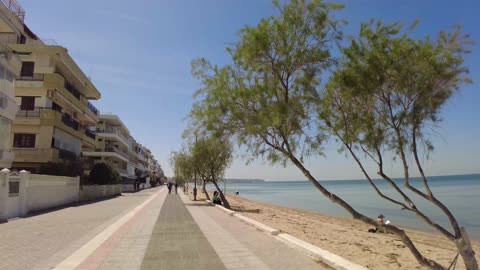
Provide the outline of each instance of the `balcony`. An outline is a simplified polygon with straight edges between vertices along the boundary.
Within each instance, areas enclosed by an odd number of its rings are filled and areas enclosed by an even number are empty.
[[[99,115],[99,111],[98,110],[94,105],[87,101],[86,105],[87,109],[88,109],[97,116]]]
[[[77,154],[68,150],[56,148],[12,148],[11,152],[12,151],[15,155],[14,160],[16,162],[31,162],[40,163],[53,162],[57,162],[61,160],[75,160],[79,157]]]
[[[73,106],[77,108],[80,112],[85,112],[86,108],[86,105],[82,96],[80,92],[59,73],[35,73],[31,76],[17,76],[16,81],[16,87],[25,88],[41,88],[53,90],[54,95],[61,100],[68,103],[68,106]]]
[[[87,129],[85,129],[85,135],[90,138],[94,140],[96,139],[96,137],[95,133],[94,133],[91,131]]]
[[[54,125],[61,128],[67,132],[78,138],[82,138],[83,136],[80,126],[79,122],[73,119],[68,115],[55,110],[51,108],[36,107],[32,110],[21,110],[16,113],[17,117],[15,121],[16,124],[35,125]],[[28,119],[38,119],[41,121],[31,121]]]
[[[16,115],[17,117],[26,118],[39,118],[42,110],[47,109],[45,108],[40,107],[36,107],[32,110],[19,110]]]
[[[126,159],[129,160],[130,157],[129,157],[128,153],[126,153],[115,147],[105,147],[105,151],[108,152],[114,152],[120,155]]]
[[[25,12],[18,2],[15,0],[1,0],[4,5],[8,8],[11,13],[15,15],[20,22],[23,23],[25,18]]]
[[[108,138],[115,139],[120,142],[124,144],[128,149],[131,149],[131,145],[128,143],[129,141],[122,133],[118,128],[109,126],[110,127],[108,127],[104,129],[98,129],[97,132],[97,136],[100,136]]]
[[[65,79],[64,86],[64,88],[72,94],[76,99],[80,100],[81,98],[81,94],[70,82]]]
[[[28,76],[24,75],[23,76],[21,75],[16,77],[16,80],[19,81],[44,81],[46,75],[38,73],[34,73],[34,74],[30,76],[29,74]]]
[[[82,144],[85,145],[85,143],[89,143],[91,146],[93,148],[97,146],[96,138],[96,134],[88,129],[89,128],[84,128],[84,131],[82,139]]]
[[[97,149],[94,151],[82,151],[82,153],[84,156],[91,157],[101,157],[116,158],[120,160],[125,162],[129,162],[129,160],[124,156],[125,154],[124,153],[120,151],[118,152],[112,149],[104,149],[106,150],[101,149]]]
[[[37,163],[54,162],[58,161],[59,157],[59,150],[54,148],[43,149],[37,148],[12,148],[12,152],[13,152],[15,156],[14,161],[17,162],[33,162]]]
[[[72,119],[69,115],[65,114],[62,114],[61,121],[67,126],[77,131],[79,130],[79,122],[76,121]]]

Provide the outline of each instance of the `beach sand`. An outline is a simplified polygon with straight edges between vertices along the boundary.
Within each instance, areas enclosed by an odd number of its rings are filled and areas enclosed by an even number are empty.
[[[227,198],[233,210],[258,221],[320,247],[370,269],[392,270],[397,269],[428,269],[419,265],[408,249],[398,238],[391,234],[377,233],[369,233],[367,229],[374,228],[356,220],[326,215],[315,212],[278,206],[254,201],[230,194]],[[457,253],[455,246],[443,236],[413,230],[405,229],[408,235],[423,255],[443,265],[448,267]],[[480,262],[480,242],[472,241],[478,262]],[[463,260],[459,257],[456,269],[465,269]],[[205,196],[199,192],[200,197]]]

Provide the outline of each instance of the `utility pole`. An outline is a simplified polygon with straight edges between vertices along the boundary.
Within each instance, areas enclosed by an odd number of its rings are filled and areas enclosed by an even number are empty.
[[[196,201],[197,193],[197,188],[196,183],[197,185],[197,164],[195,164],[194,175],[194,186],[193,191],[194,201]],[[195,143],[197,143],[197,134],[195,134]]]

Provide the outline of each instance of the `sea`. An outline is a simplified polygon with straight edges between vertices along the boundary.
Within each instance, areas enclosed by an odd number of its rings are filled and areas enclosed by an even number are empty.
[[[257,201],[294,208],[304,209],[341,217],[350,217],[347,211],[333,203],[324,196],[308,181],[266,181],[250,182],[238,180],[232,181],[227,180],[226,183],[221,183],[221,189],[225,187],[228,193],[238,191],[240,196]],[[480,240],[480,174],[444,176],[429,177],[429,183],[434,195],[448,207],[457,219],[461,226],[465,227],[471,239]],[[420,230],[428,232],[437,232],[432,227],[421,220],[412,212],[402,209],[398,206],[382,198],[377,194],[366,180],[338,180],[334,181],[318,181],[333,193],[344,199],[358,211],[375,219],[379,214],[383,214],[392,224],[402,227]],[[393,179],[412,198],[418,208],[438,223],[452,231],[447,218],[437,207],[403,188],[403,179]],[[374,180],[381,191],[401,201],[389,184],[382,180]],[[413,178],[410,183],[421,190],[423,186],[420,178]]]

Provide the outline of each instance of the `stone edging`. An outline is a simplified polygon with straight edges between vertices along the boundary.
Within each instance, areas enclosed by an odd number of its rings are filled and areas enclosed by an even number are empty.
[[[335,269],[342,270],[369,270],[362,266],[349,261],[341,257],[319,247],[304,241],[285,233],[280,233],[280,231],[250,218],[244,216],[226,208],[220,205],[214,205],[218,208],[228,214],[236,217],[240,219],[244,222],[262,231],[264,231],[274,236],[279,240],[286,243],[290,246],[298,249],[307,254],[311,256],[319,259]]]

